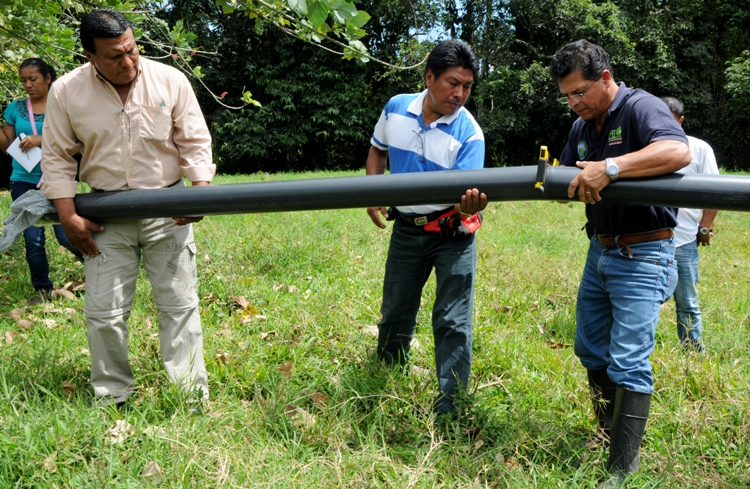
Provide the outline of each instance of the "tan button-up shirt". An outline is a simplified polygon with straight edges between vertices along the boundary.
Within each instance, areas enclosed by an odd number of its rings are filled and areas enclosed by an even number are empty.
[[[72,155],[81,152],[80,179],[95,189],[104,191],[161,188],[171,185],[184,176],[193,182],[212,180],[216,167],[212,162],[211,139],[206,123],[192,88],[186,77],[174,68],[140,57],[138,75],[132,84],[124,106],[115,89],[88,63],[63,76],[51,85],[43,131],[43,189],[48,199],[71,198],[75,196],[77,184],[75,180],[79,167]]]

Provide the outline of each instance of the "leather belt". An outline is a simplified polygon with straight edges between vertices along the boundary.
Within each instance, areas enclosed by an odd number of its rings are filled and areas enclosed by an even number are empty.
[[[394,209],[392,209],[388,212],[396,211],[396,219],[403,223],[413,226],[421,227],[432,221],[436,219],[449,210],[448,208],[425,215],[405,215],[401,213]]]
[[[660,240],[674,238],[673,229],[667,228],[659,230],[643,233],[614,236],[595,234],[597,240],[602,247],[611,248],[616,248],[625,247],[628,251],[628,256],[633,259],[633,253],[628,245],[636,244]]]

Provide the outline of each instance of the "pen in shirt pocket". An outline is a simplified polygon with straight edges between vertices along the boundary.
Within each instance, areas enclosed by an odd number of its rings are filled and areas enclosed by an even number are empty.
[[[159,107],[163,107],[165,105],[163,101],[161,103],[160,101]]]

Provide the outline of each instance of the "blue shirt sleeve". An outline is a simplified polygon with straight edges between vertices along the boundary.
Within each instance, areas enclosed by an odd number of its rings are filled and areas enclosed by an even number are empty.
[[[453,169],[458,170],[467,170],[482,169],[484,165],[485,153],[485,143],[483,139],[474,139],[463,144],[457,155],[456,160],[453,166]]]
[[[17,101],[13,101],[7,106],[4,112],[4,118],[7,123],[15,127],[17,124],[18,110],[17,105]]]

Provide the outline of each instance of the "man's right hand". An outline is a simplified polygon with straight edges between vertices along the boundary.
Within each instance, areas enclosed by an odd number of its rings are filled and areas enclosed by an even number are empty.
[[[78,215],[76,212],[74,198],[61,198],[52,200],[58,212],[58,216],[68,239],[71,245],[79,249],[84,256],[89,257],[93,257],[99,255],[99,249],[91,235],[91,231],[98,232],[103,231],[104,227]]]
[[[98,232],[103,231],[104,227],[78,215],[75,214],[64,219],[60,217],[60,220],[66,235],[71,245],[79,249],[84,256],[91,257],[97,256],[100,253],[98,247],[91,235],[91,231]]]
[[[380,215],[387,219],[389,216],[388,211],[386,207],[370,207],[372,208],[367,208],[367,212],[373,223],[379,227],[384,229],[386,227],[380,218]]]

